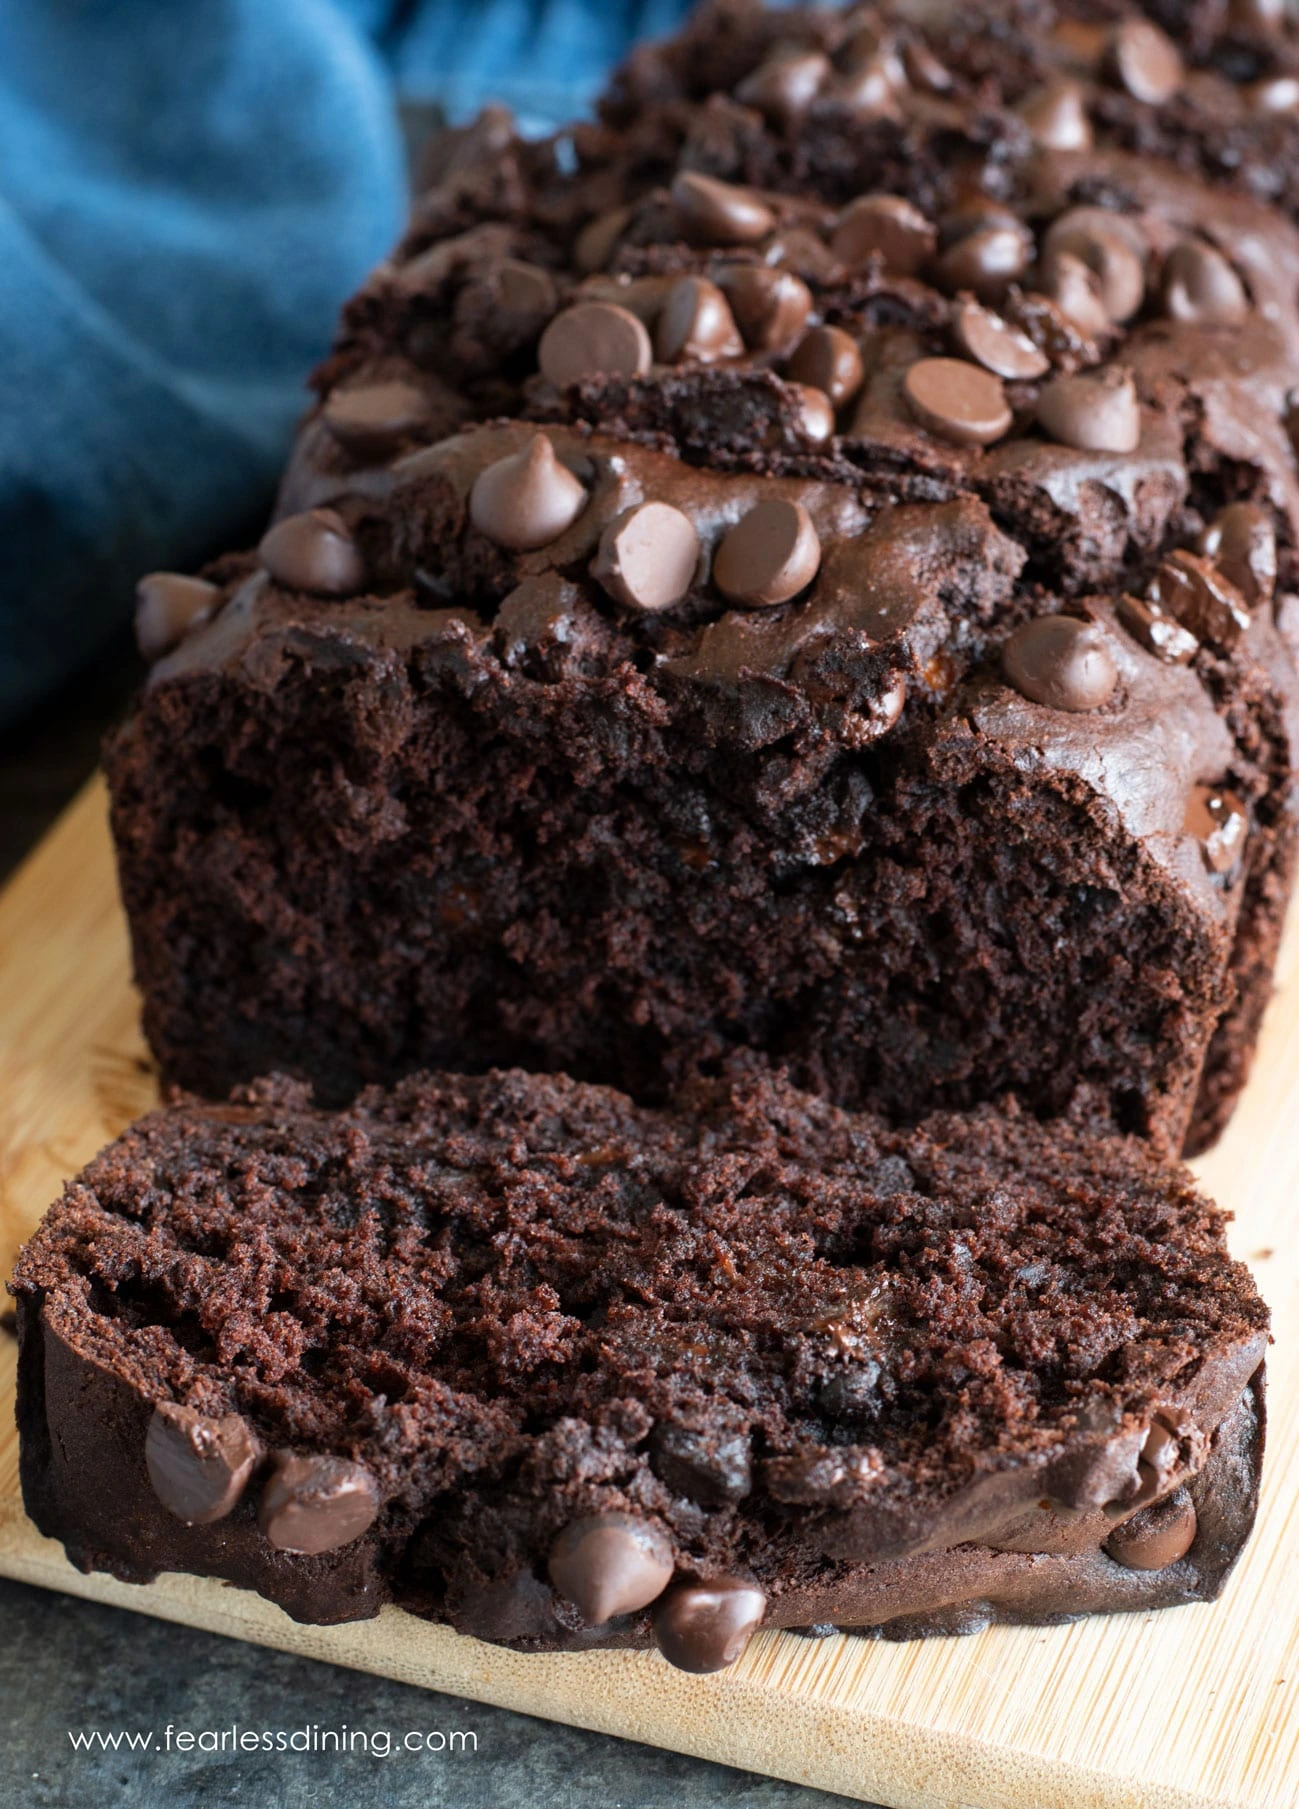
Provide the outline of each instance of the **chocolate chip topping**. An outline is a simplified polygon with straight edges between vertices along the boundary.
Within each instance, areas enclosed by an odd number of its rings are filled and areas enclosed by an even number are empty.
[[[1118,620],[1140,645],[1167,664],[1188,664],[1197,651],[1199,644],[1194,636],[1155,602],[1124,593],[1115,605]]]
[[[260,1529],[277,1550],[316,1556],[348,1545],[367,1531],[379,1513],[380,1502],[377,1483],[363,1464],[327,1455],[300,1455],[281,1451],[276,1455],[274,1471],[262,1495],[258,1516]]]
[[[400,379],[351,384],[331,391],[321,407],[321,419],[335,442],[357,457],[380,458],[393,452],[405,440],[418,433],[429,417],[425,394],[416,384]]]
[[[536,320],[538,324],[553,315],[558,302],[558,292],[553,275],[540,266],[516,258],[504,258],[490,268],[500,304],[519,320]]]
[[[1032,260],[1031,240],[1021,222],[1006,222],[979,226],[958,238],[943,251],[934,269],[940,285],[952,292],[971,290],[982,300],[997,302],[1003,298],[1010,286],[1023,278]]]
[[[539,367],[544,377],[560,388],[597,376],[643,377],[649,372],[653,355],[649,335],[643,323],[630,310],[609,302],[591,301],[574,304],[556,316],[543,333],[538,349]]]
[[[1196,638],[1231,650],[1249,628],[1251,619],[1242,596],[1218,566],[1203,556],[1179,548],[1162,561],[1148,589],[1148,597],[1165,612],[1180,621]]]
[[[1191,1496],[1185,1488],[1179,1488],[1164,1501],[1143,1509],[1115,1529],[1104,1545],[1109,1556],[1127,1568],[1146,1571],[1161,1570],[1183,1558],[1194,1544],[1197,1532],[1197,1515]]]
[[[1140,229],[1125,216],[1100,207],[1086,206],[1069,210],[1054,222],[1045,236],[1042,248],[1042,264],[1049,284],[1054,262],[1064,253],[1078,258],[1097,278],[1101,300],[1111,321],[1124,323],[1138,311],[1144,299],[1146,247]]]
[[[719,590],[731,600],[752,607],[768,607],[787,601],[804,589],[816,575],[821,557],[819,537],[808,511],[799,503],[783,498],[761,500],[726,533],[716,552],[712,574]]]
[[[663,1533],[650,1523],[630,1514],[608,1513],[577,1520],[564,1529],[551,1550],[548,1569],[552,1584],[560,1595],[576,1605],[588,1626],[601,1626],[614,1617],[637,1612],[653,1603],[670,1583],[673,1573],[673,1550]]]
[[[722,1578],[706,1583],[682,1583],[673,1586],[658,1602],[653,1617],[654,1640],[663,1657],[674,1667],[697,1675],[719,1671],[738,1661],[763,1618],[767,1600],[758,1585],[736,1578]]]
[[[1068,251],[1056,251],[1042,267],[1037,278],[1042,294],[1055,304],[1074,326],[1090,338],[1098,338],[1110,330],[1112,322],[1102,296],[1100,278],[1081,258]]]
[[[209,1418],[188,1407],[166,1402],[155,1407],[145,1439],[145,1464],[154,1493],[168,1512],[191,1525],[207,1525],[225,1518],[239,1502],[260,1454],[256,1439],[244,1419],[236,1414]]]
[[[733,264],[724,267],[717,278],[745,341],[754,350],[781,350],[795,343],[802,334],[813,306],[813,298],[806,284],[793,272],[763,265]]]
[[[1055,614],[1037,618],[1019,626],[1006,641],[1002,650],[1002,665],[1006,678],[1022,695],[1039,704],[1062,711],[1083,712],[1099,708],[1111,698],[1117,682],[1117,667],[1097,624]]]
[[[809,440],[816,444],[822,444],[833,436],[836,426],[835,412],[829,398],[824,392],[812,385],[795,383],[790,386],[798,393],[801,406],[800,428]]]
[[[651,612],[661,611],[681,601],[693,584],[699,560],[699,540],[692,520],[680,510],[663,502],[647,501],[628,510],[605,527],[591,571],[610,595],[630,609]]]
[[[574,244],[573,257],[577,269],[584,274],[590,274],[606,268],[632,217],[632,209],[626,205],[620,205],[598,215],[583,227]]]
[[[473,525],[490,541],[513,550],[533,550],[556,540],[579,516],[587,504],[587,492],[575,475],[559,461],[547,436],[537,432],[524,448],[490,465],[477,476],[470,493],[469,510]]]
[[[810,330],[799,343],[788,364],[788,375],[795,381],[822,391],[837,409],[855,395],[864,380],[864,369],[860,347],[851,334],[836,326],[819,326]]]
[[[1243,283],[1230,263],[1211,245],[1199,240],[1183,239],[1172,249],[1164,265],[1161,288],[1164,310],[1171,318],[1199,325],[1227,326],[1240,324],[1249,314],[1249,302]]]
[[[971,358],[998,377],[1009,380],[1031,380],[1043,375],[1050,369],[1050,359],[1026,334],[995,313],[972,300],[966,299],[958,305],[952,324],[953,336],[961,349]]]
[[[142,656],[149,661],[156,660],[177,646],[189,631],[208,619],[219,603],[221,594],[218,586],[204,580],[170,572],[153,572],[141,578],[137,585],[134,623],[136,643]]]
[[[1199,841],[1207,867],[1215,874],[1225,875],[1237,868],[1244,850],[1248,831],[1248,813],[1242,799],[1226,788],[1195,786],[1191,794],[1185,816],[1185,829]]]
[[[702,276],[686,276],[676,283],[668,294],[657,324],[655,349],[660,360],[669,364],[688,359],[702,364],[741,355],[746,349],[725,294],[717,285]]]
[[[1250,607],[1271,604],[1277,579],[1277,541],[1272,519],[1264,509],[1250,503],[1234,503],[1227,506],[1209,525],[1200,537],[1198,548],[1242,595]]]
[[[345,521],[334,509],[319,508],[286,517],[273,525],[261,539],[257,553],[263,566],[277,582],[288,588],[329,596],[353,596],[365,587],[365,569],[359,550]]]
[[[766,235],[775,223],[771,208],[752,191],[694,171],[683,171],[676,176],[671,186],[671,196],[686,237],[699,244],[738,245],[755,243]]]
[[[1036,143],[1044,148],[1059,151],[1077,151],[1089,149],[1094,141],[1082,87],[1072,79],[1064,78],[1050,82],[1027,97],[1018,110]]]
[[[1159,106],[1173,97],[1183,83],[1184,70],[1181,55],[1171,40],[1155,24],[1139,19],[1128,19],[1118,24],[1111,37],[1105,59],[1108,73],[1137,101]]]
[[[1038,399],[1037,418],[1044,431],[1061,444],[1089,452],[1130,453],[1138,447],[1141,435],[1141,414],[1131,373],[1112,367],[1097,373],[1059,377],[1044,387]]]
[[[887,271],[900,276],[914,276],[933,254],[936,242],[935,226],[911,202],[899,196],[876,194],[861,197],[849,204],[839,219],[830,245],[836,257],[849,266],[864,264],[872,255],[878,255]]]
[[[902,391],[914,415],[926,428],[960,445],[988,445],[1004,436],[1014,420],[999,377],[963,360],[938,357],[919,360],[907,370]]]
[[[831,60],[821,51],[792,47],[777,49],[742,81],[736,91],[736,97],[743,105],[754,107],[775,124],[785,126],[794,123],[813,101],[832,73]]]

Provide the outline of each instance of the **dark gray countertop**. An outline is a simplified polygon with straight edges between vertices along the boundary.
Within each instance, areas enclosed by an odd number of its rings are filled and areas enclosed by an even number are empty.
[[[832,1809],[842,1798],[249,1645],[0,1579],[0,1803],[8,1809],[210,1809],[227,1804],[256,1809],[301,1809],[342,1802],[350,1809],[689,1809]],[[382,1730],[397,1739],[408,1733],[475,1734],[478,1747],[440,1753],[215,1752],[199,1750],[198,1738],[236,1724],[246,1731]],[[168,1725],[195,1737],[193,1751],[74,1751],[69,1736],[121,1733],[163,1740]]]

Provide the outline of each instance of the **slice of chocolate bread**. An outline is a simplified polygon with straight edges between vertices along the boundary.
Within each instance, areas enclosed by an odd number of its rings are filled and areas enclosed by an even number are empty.
[[[419,1067],[525,1065],[618,1084],[649,1101],[745,1045],[839,1102],[909,1118],[1015,1093],[1038,1115],[1078,1107],[1173,1151],[1211,1140],[1243,1083],[1268,991],[1293,865],[1299,490],[1287,420],[1299,353],[1299,234],[1286,217],[1216,177],[1250,128],[1244,83],[1283,76],[1294,34],[1195,8],[1176,49],[1132,6],[1090,5],[1090,33],[1059,35],[1055,8],[1018,3],[973,9],[884,7],[878,16],[713,6],[678,40],[633,57],[594,124],[527,146],[495,117],[443,147],[408,239],[351,305],[260,557],[226,560],[205,584],[157,577],[142,595],[152,682],[107,755],[121,874],[149,1039],[168,1077],[211,1097],[272,1069],[302,1075],[330,1102]]]
[[[1213,1598],[1251,1529],[1259,1471],[1266,1313],[1244,1268],[1227,1260],[1220,1215],[1146,1145],[988,1108],[894,1132],[752,1073],[733,1073],[666,1113],[639,1109],[614,1091],[517,1073],[418,1077],[329,1117],[292,1083],[263,1083],[226,1107],[183,1103],[144,1119],[96,1159],[51,1211],[17,1265],[23,1490],[29,1514],[80,1566],[143,1582],[169,1569],[228,1578],[318,1623],[370,1616],[387,1600],[481,1637],[534,1650],[656,1643],[674,1664],[705,1671],[732,1661],[754,1627],[848,1627],[895,1639]]]

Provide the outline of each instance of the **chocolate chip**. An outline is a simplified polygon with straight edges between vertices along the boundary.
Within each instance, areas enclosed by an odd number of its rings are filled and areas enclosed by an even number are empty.
[[[498,303],[521,325],[538,326],[554,313],[559,298],[555,280],[546,269],[523,260],[505,257],[491,266],[489,274],[496,291]],[[527,334],[520,332],[512,336],[516,344]]]
[[[813,444],[823,444],[834,435],[836,424],[835,414],[832,404],[824,392],[813,386],[795,383],[789,386],[798,394],[801,405],[800,429]]]
[[[671,1581],[673,1570],[672,1548],[663,1533],[650,1523],[630,1514],[612,1512],[592,1516],[570,1523],[558,1537],[549,1556],[549,1575],[558,1594],[576,1605],[588,1626],[601,1626],[613,1617],[637,1612],[656,1600]]]
[[[1117,682],[1117,667],[1097,625],[1070,617],[1053,615],[1036,618],[1017,628],[1002,646],[1002,668],[1009,682],[1027,698],[1046,707],[1069,712],[1086,712],[1100,707],[1111,698]]]
[[[633,210],[629,206],[623,205],[604,212],[586,223],[578,235],[574,247],[574,261],[578,270],[584,274],[591,274],[605,269],[631,220]]]
[[[575,475],[559,461],[547,436],[538,432],[520,452],[509,455],[484,469],[474,482],[468,507],[473,525],[490,541],[513,550],[532,550],[553,542],[575,521],[587,504],[587,492]]]
[[[1100,207],[1084,206],[1069,210],[1052,223],[1043,240],[1042,263],[1049,284],[1053,261],[1066,252],[1082,261],[1098,277],[1100,298],[1111,321],[1122,323],[1131,318],[1141,306],[1145,296],[1145,266],[1147,250],[1142,230],[1128,217]]]
[[[1179,620],[1197,639],[1231,650],[1249,628],[1251,619],[1243,597],[1222,571],[1205,557],[1179,548],[1161,562],[1146,594],[1163,611]]]
[[[156,660],[179,644],[188,632],[208,620],[218,605],[221,595],[219,587],[206,581],[172,572],[153,572],[140,579],[137,585],[134,624],[136,641],[142,656],[149,661]]]
[[[1164,1501],[1143,1509],[1116,1528],[1105,1542],[1105,1550],[1110,1557],[1127,1568],[1146,1571],[1161,1570],[1183,1558],[1194,1544],[1197,1532],[1197,1518],[1194,1504],[1186,1488],[1179,1488]]]
[[[1200,537],[1198,548],[1241,593],[1248,606],[1271,604],[1277,577],[1277,542],[1272,517],[1263,509],[1250,503],[1234,503],[1227,506],[1209,525]]]
[[[611,302],[578,302],[555,316],[542,335],[537,353],[541,374],[560,389],[588,378],[608,375],[635,378],[647,375],[652,363],[652,349],[646,326],[630,311]]]
[[[959,445],[984,446],[1002,438],[1012,424],[1013,417],[1000,378],[963,360],[938,357],[919,360],[909,368],[903,381],[903,393],[914,415],[926,428]]]
[[[353,596],[365,587],[365,569],[360,553],[345,521],[334,509],[319,508],[284,518],[271,527],[259,543],[258,556],[263,566],[277,582],[288,588],[330,596]]]
[[[608,593],[633,611],[659,612],[681,601],[694,582],[699,559],[699,540],[692,520],[680,510],[664,502],[647,501],[625,511],[605,528],[591,570]]]
[[[723,267],[718,276],[719,284],[730,304],[732,313],[748,346],[756,350],[780,350],[794,344],[802,333],[813,306],[813,297],[805,282],[791,271],[752,264],[731,264]]]
[[[1287,17],[1287,0],[1231,0],[1230,17],[1233,25],[1246,30],[1272,33],[1283,27]]]
[[[424,392],[416,385],[400,378],[351,385],[332,391],[321,406],[321,418],[332,438],[348,452],[364,458],[383,458],[397,449],[405,440],[418,433],[428,420],[428,408]]]
[[[654,1641],[665,1659],[677,1668],[697,1675],[719,1671],[738,1661],[765,1614],[765,1593],[755,1584],[736,1578],[722,1578],[706,1583],[682,1583],[674,1586],[658,1601],[653,1618]]]
[[[1112,322],[1102,296],[1100,279],[1083,260],[1072,253],[1057,251],[1037,274],[1042,294],[1056,306],[1078,330],[1089,338],[1100,338],[1111,329]]]
[[[750,1441],[747,1432],[696,1432],[668,1423],[657,1425],[651,1441],[653,1471],[676,1494],[706,1506],[720,1506],[744,1499],[752,1487]]]
[[[700,276],[687,276],[675,283],[668,294],[657,324],[655,349],[660,360],[669,363],[689,359],[703,364],[741,355],[745,347],[726,297],[716,284]]]
[[[1214,874],[1225,875],[1236,869],[1244,851],[1248,830],[1248,812],[1242,800],[1234,793],[1224,788],[1197,785],[1192,789],[1184,819],[1184,828],[1199,841],[1206,865]]]
[[[262,1495],[258,1517],[262,1532],[275,1549],[313,1556],[349,1545],[367,1531],[379,1513],[380,1502],[377,1483],[363,1464],[329,1455],[300,1455],[281,1451],[275,1458],[275,1469]]]
[[[953,79],[949,70],[925,44],[913,38],[904,44],[902,52],[903,65],[909,81],[917,89],[935,96],[949,93],[953,86]]]
[[[803,337],[788,363],[787,374],[793,381],[808,385],[825,393],[836,410],[857,393],[864,379],[864,368],[859,345],[852,335],[837,326],[820,326],[812,329]]]
[[[958,305],[953,321],[952,331],[959,347],[980,365],[997,376],[1009,380],[1030,380],[1045,374],[1050,368],[1050,360],[1026,334],[977,302],[967,299]]]
[[[1133,382],[1129,372],[1111,366],[1098,373],[1058,377],[1043,388],[1038,400],[1036,417],[1045,431],[1058,442],[1082,451],[1120,453],[1134,452],[1141,439],[1141,414]]]
[[[248,1423],[237,1413],[214,1418],[173,1403],[161,1403],[155,1408],[145,1438],[145,1464],[154,1493],[167,1511],[190,1525],[207,1525],[225,1518],[239,1502],[261,1453]]]
[[[1249,314],[1249,300],[1242,281],[1226,258],[1212,246],[1199,240],[1185,239],[1173,247],[1164,264],[1161,286],[1163,309],[1170,318],[1198,325],[1239,325]]]
[[[980,227],[957,240],[941,253],[934,271],[941,286],[952,292],[970,290],[984,300],[995,302],[1002,298],[1011,285],[1022,280],[1032,260],[1031,242],[1022,226],[1005,224]]]
[[[1184,70],[1181,55],[1171,40],[1155,25],[1143,19],[1128,19],[1117,25],[1110,39],[1105,58],[1107,73],[1121,85],[1131,97],[1146,104],[1160,105],[1172,98],[1183,82]]]
[[[1031,94],[1019,105],[1018,112],[1036,143],[1043,148],[1060,151],[1089,150],[1094,140],[1082,87],[1072,79],[1063,78],[1051,82]]]
[[[878,255],[887,271],[898,276],[913,277],[933,254],[937,240],[934,226],[919,209],[902,197],[883,194],[861,196],[847,207],[840,217],[830,245],[836,257],[848,266],[864,265],[872,255]]]
[[[719,590],[733,601],[753,607],[768,607],[787,601],[805,588],[816,575],[821,555],[819,536],[808,512],[801,504],[782,498],[773,498],[759,502],[725,534],[714,557],[713,578]]]
[[[794,123],[811,103],[832,73],[832,67],[827,56],[820,51],[791,47],[777,49],[741,82],[735,93],[738,101],[759,111],[769,120],[783,127]]]
[[[1193,635],[1154,602],[1124,593],[1118,600],[1115,610],[1118,620],[1140,645],[1167,664],[1187,664],[1198,650],[1199,643]]]
[[[1246,90],[1247,103],[1256,112],[1282,114],[1299,111],[1299,78],[1292,76],[1276,76],[1253,83]]]
[[[771,209],[752,191],[697,172],[685,171],[676,175],[671,188],[671,196],[686,237],[696,243],[724,245],[754,244],[772,229],[774,218]]]

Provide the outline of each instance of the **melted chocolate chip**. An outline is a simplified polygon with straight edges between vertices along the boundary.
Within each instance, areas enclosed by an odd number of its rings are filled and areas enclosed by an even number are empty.
[[[1230,650],[1250,627],[1250,616],[1241,594],[1218,567],[1203,556],[1180,549],[1169,555],[1160,565],[1148,589],[1148,597],[1165,612],[1180,621],[1196,638]]]
[[[803,337],[789,361],[787,372],[792,380],[822,391],[836,409],[854,396],[864,380],[864,368],[860,348],[856,340],[843,329],[832,326],[814,327]]]
[[[926,428],[957,444],[979,446],[994,443],[1008,431],[1014,420],[999,377],[966,361],[941,357],[920,360],[909,368],[903,382],[903,393],[914,415]]]
[[[1087,206],[1070,209],[1053,223],[1044,237],[1041,260],[1048,285],[1052,280],[1052,265],[1063,253],[1078,258],[1097,278],[1101,300],[1111,321],[1122,323],[1130,319],[1141,307],[1145,293],[1145,266],[1147,250],[1140,228],[1128,217],[1100,207]]]
[[[1194,324],[1220,326],[1239,325],[1249,314],[1249,301],[1243,283],[1230,263],[1213,247],[1199,240],[1184,239],[1175,246],[1165,261],[1161,286],[1164,311],[1170,318]]]
[[[778,50],[741,82],[735,93],[740,102],[761,112],[767,119],[780,126],[792,125],[813,101],[833,72],[829,58],[820,51],[791,47]]]
[[[147,661],[154,661],[177,646],[188,632],[210,618],[220,602],[220,587],[206,581],[172,572],[153,572],[140,579],[137,585],[134,624],[136,641],[141,654]]]
[[[967,299],[958,304],[953,320],[952,333],[959,347],[971,358],[998,377],[1009,380],[1032,380],[1045,374],[1050,368],[1050,360],[1028,335],[977,302]]]
[[[333,439],[349,453],[366,459],[380,459],[393,453],[405,440],[418,433],[428,420],[428,409],[424,392],[416,385],[401,378],[355,384],[333,390],[322,404],[321,419]]]
[[[656,1474],[675,1494],[707,1506],[721,1506],[744,1499],[752,1487],[750,1441],[747,1432],[695,1432],[669,1423],[656,1427],[652,1442],[652,1463]]]
[[[783,498],[771,498],[758,503],[725,534],[714,557],[713,578],[719,590],[731,600],[752,607],[768,607],[790,600],[812,582],[820,563],[821,551],[817,530],[803,505]]]
[[[549,1557],[549,1575],[558,1594],[575,1604],[588,1626],[601,1626],[614,1617],[637,1612],[656,1600],[671,1581],[673,1570],[672,1548],[663,1533],[651,1523],[629,1514],[609,1513],[583,1518],[568,1525],[555,1542]]]
[[[1095,624],[1069,617],[1055,615],[1036,618],[1018,627],[1002,646],[1002,668],[1009,682],[1024,696],[1046,707],[1069,712],[1086,712],[1100,707],[1110,699],[1117,683],[1117,668],[1100,629]]]
[[[259,559],[272,578],[287,588],[329,596],[351,596],[364,589],[365,570],[361,555],[345,521],[334,509],[319,508],[287,517],[274,524],[263,537],[258,548]]]
[[[765,1595],[757,1585],[737,1578],[723,1578],[707,1583],[682,1583],[673,1586],[658,1602],[653,1619],[655,1644],[666,1660],[676,1668],[695,1674],[707,1674],[727,1668],[741,1657],[765,1613]]]
[[[669,608],[683,599],[694,582],[699,560],[699,540],[692,520],[680,510],[663,502],[647,501],[624,512],[605,528],[591,571],[609,594],[632,610],[655,612]]]
[[[173,1403],[161,1403],[154,1411],[145,1438],[145,1462],[153,1492],[169,1513],[191,1525],[207,1525],[225,1518],[240,1501],[260,1454],[258,1443],[244,1419],[237,1413],[213,1418]]]
[[[918,208],[902,197],[883,194],[866,195],[850,203],[840,217],[830,245],[836,257],[849,266],[865,264],[870,257],[878,255],[887,271],[900,276],[914,276],[933,254],[936,243],[935,227]]]
[[[1192,789],[1184,820],[1184,828],[1199,841],[1206,865],[1216,875],[1228,875],[1239,866],[1248,835],[1248,812],[1242,800],[1234,793],[1224,788],[1197,786]]]
[[[379,1513],[380,1502],[377,1484],[368,1470],[358,1463],[328,1455],[301,1455],[283,1452],[276,1455],[274,1471],[261,1499],[258,1517],[262,1532],[275,1549],[313,1556],[343,1547],[365,1534]]]
[[[554,541],[575,521],[587,504],[587,492],[575,475],[557,459],[550,439],[538,432],[522,451],[505,457],[484,469],[474,481],[468,508],[473,524],[488,540],[513,550],[533,550]]]
[[[733,264],[724,267],[717,277],[746,343],[753,350],[781,350],[795,343],[802,334],[813,306],[813,297],[805,282],[791,271],[752,264]]]
[[[1093,133],[1082,87],[1067,77],[1049,83],[1026,98],[1018,110],[1036,143],[1043,148],[1060,151],[1077,151],[1090,149],[1093,141]]]
[[[556,316],[543,333],[538,350],[539,367],[544,377],[561,389],[588,378],[603,376],[640,377],[648,374],[653,356],[649,335],[643,323],[629,310],[607,301],[578,302]]]
[[[1155,24],[1139,19],[1128,19],[1118,25],[1111,36],[1105,59],[1107,72],[1134,100],[1159,106],[1173,97],[1183,83],[1184,71],[1181,55],[1171,40]]]
[[[1250,503],[1235,503],[1227,506],[1209,525],[1200,537],[1198,548],[1242,595],[1247,605],[1254,607],[1272,603],[1278,572],[1276,534],[1272,519],[1266,510]]]
[[[1183,1558],[1192,1547],[1198,1530],[1195,1506],[1187,1489],[1179,1488],[1164,1501],[1143,1509],[1116,1528],[1105,1542],[1105,1549],[1109,1556],[1127,1568],[1146,1571],[1161,1570]]]
[[[1128,594],[1119,597],[1116,607],[1118,620],[1140,645],[1164,662],[1170,664],[1188,664],[1198,650],[1199,644],[1195,637],[1156,603]]]
[[[1141,434],[1141,414],[1131,374],[1121,369],[1109,368],[1097,373],[1059,377],[1043,388],[1037,404],[1037,419],[1047,434],[1060,443],[1084,452],[1130,453],[1138,447]]]
[[[655,348],[659,359],[668,364],[688,359],[702,364],[739,356],[745,348],[726,296],[716,284],[700,276],[687,276],[674,284],[667,297],[657,323]]]
[[[736,245],[755,243],[770,231],[775,221],[771,209],[752,191],[694,171],[678,173],[672,184],[671,196],[686,237],[699,244]]]

